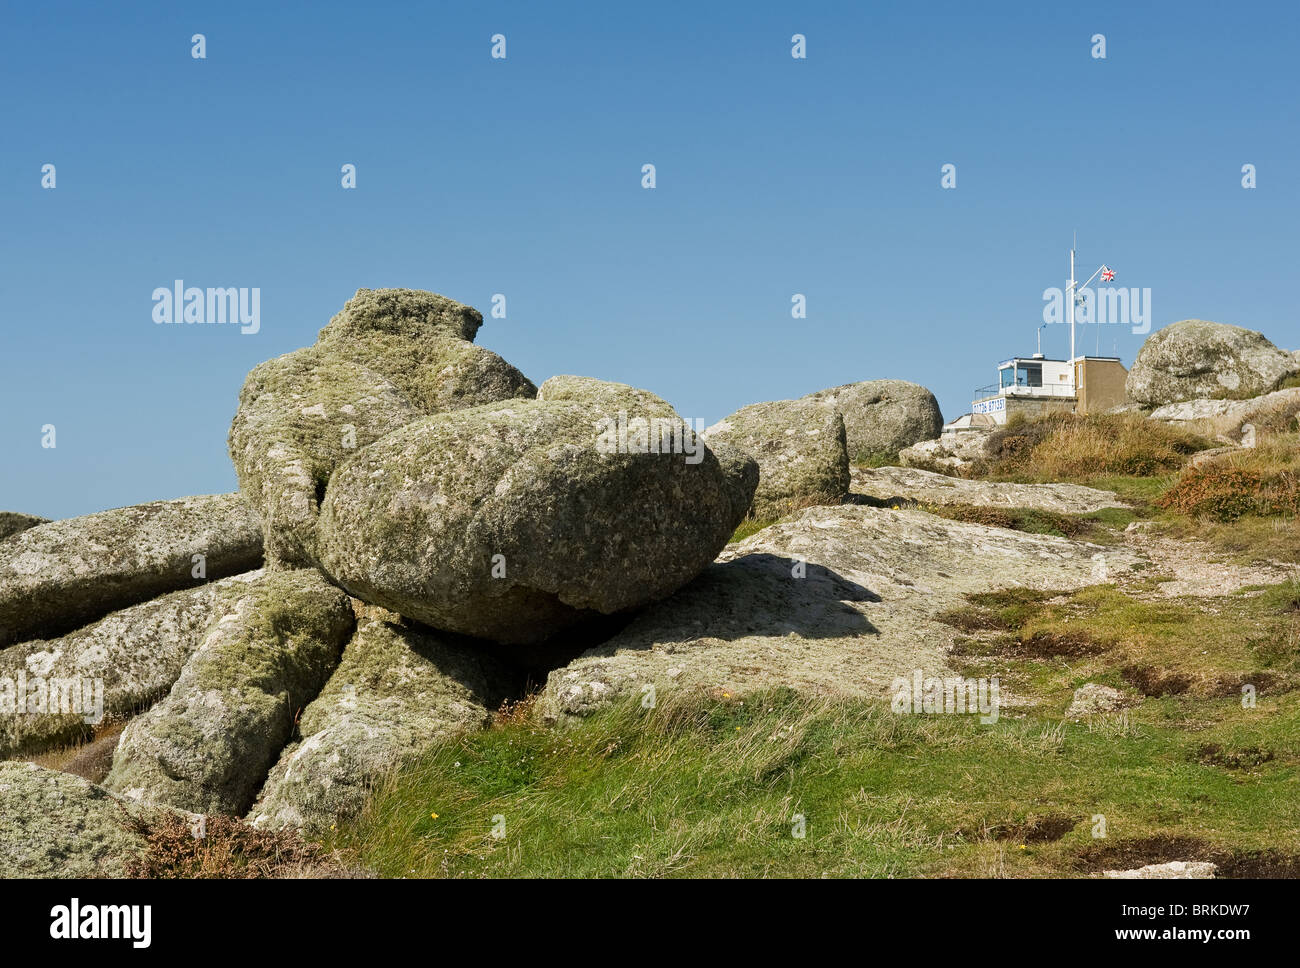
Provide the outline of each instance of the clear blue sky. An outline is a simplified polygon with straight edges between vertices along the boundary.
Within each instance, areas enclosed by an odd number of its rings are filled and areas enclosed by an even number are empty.
[[[561,372],[635,383],[668,397],[684,416],[714,421],[742,405],[870,378],[904,378],[930,386],[949,418],[967,410],[973,387],[992,382],[997,359],[1032,350],[1045,287],[1062,285],[1074,229],[1087,273],[1104,261],[1118,269],[1116,284],[1152,288],[1155,327],[1193,316],[1257,328],[1288,349],[1300,346],[1295,300],[1300,204],[1299,8],[1296,3],[1204,4],[533,3],[7,3],[0,18],[0,274],[0,508],[56,517],[237,486],[224,443],[242,379],[256,363],[306,344],[359,286],[429,288],[487,311],[492,293],[507,294],[509,319],[487,320],[478,338],[539,382]],[[195,286],[261,287],[261,332],[153,324],[151,292],[179,278]],[[1103,326],[1102,349],[1131,360],[1143,338]],[[1061,356],[1069,336],[1052,326],[1043,349]],[[507,35],[507,60],[490,59],[490,36]],[[790,58],[791,34],[807,35],[807,60]],[[793,293],[807,294],[808,319],[790,318]],[[942,164],[957,164],[957,189],[940,189]],[[189,56],[193,33],[207,35],[207,60]],[[340,188],[342,164],[357,165],[358,188]],[[1106,34],[1107,60],[1090,57],[1091,35]],[[642,164],[657,165],[658,188],[641,189]],[[1258,189],[1240,187],[1244,163],[1257,165]],[[41,425],[57,426],[57,449],[41,448]],[[39,186],[44,163],[57,165],[57,188]]]

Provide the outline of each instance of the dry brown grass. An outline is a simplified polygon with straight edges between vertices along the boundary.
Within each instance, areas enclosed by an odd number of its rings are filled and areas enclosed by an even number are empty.
[[[196,835],[196,820],[170,814],[148,820],[138,817],[128,821],[130,828],[144,839],[145,852],[139,859],[127,862],[128,877],[156,879],[189,878],[213,879],[302,878],[338,878],[366,876],[365,872],[345,864],[337,854],[331,854],[291,832],[260,830],[237,818],[213,815],[202,818],[201,836]]]
[[[989,457],[974,468],[974,476],[1025,477],[1049,482],[1112,475],[1144,477],[1180,470],[1190,455],[1213,445],[1201,435],[1149,420],[1137,414],[1091,415],[1055,414],[1033,421],[1014,419],[990,436],[986,449]]]
[[[25,758],[29,761],[45,768],[74,774],[96,783],[101,782],[107,774],[120,735],[127,722],[119,719],[107,721],[95,727],[91,736],[86,742],[62,746]]]

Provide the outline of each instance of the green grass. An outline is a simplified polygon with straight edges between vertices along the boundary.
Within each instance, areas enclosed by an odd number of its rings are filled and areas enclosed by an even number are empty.
[[[1295,855],[1300,799],[1293,795],[1300,768],[1300,710],[1265,697],[1248,716],[1230,699],[1193,713],[1212,722],[1190,734],[1183,725],[1189,712],[1178,698],[1148,703],[1121,726],[1004,717],[990,726],[966,716],[897,716],[880,700],[829,702],[777,692],[732,701],[688,695],[649,711],[634,703],[607,711],[565,730],[520,723],[461,741],[423,759],[383,787],[361,820],[337,833],[330,844],[386,877],[787,876],[1036,876],[1083,874],[1088,851],[1194,830],[1206,853],[1243,857],[1272,847]],[[1234,751],[1266,749],[1270,757],[1247,770],[1223,768],[1202,753],[1211,743],[1219,748],[1218,762],[1231,762]],[[1070,821],[1060,840],[1031,842],[1041,821]],[[1097,842],[1090,832],[1097,813],[1106,816],[1108,839]],[[805,837],[794,837],[797,814],[805,817]],[[493,838],[492,827],[504,821],[504,838]]]
[[[854,456],[852,463],[856,466],[868,468],[876,468],[892,466],[899,466],[899,451],[880,451],[878,452],[861,452]]]
[[[778,522],[778,518],[766,518],[760,519],[746,518],[737,528],[730,539],[729,543],[739,542],[764,529]]]
[[[631,700],[571,724],[547,725],[523,702],[487,731],[452,740],[395,771],[379,785],[363,815],[332,832],[324,845],[353,865],[392,877],[1076,876],[1174,859],[1213,859],[1227,876],[1300,876],[1300,584],[1295,581],[1203,600],[1158,597],[1159,577],[1065,593],[1016,589],[979,595],[943,617],[957,629],[956,667],[966,676],[998,677],[1009,704],[995,724],[960,715],[895,715],[883,699],[803,696],[784,689],[741,697],[682,689],[661,694],[653,710]],[[1300,562],[1300,533],[1294,519],[1245,516],[1231,526],[1161,511],[1155,502],[1180,479],[1178,463],[1206,442],[1179,431],[1158,431],[1148,446],[1139,423],[1129,418],[1065,421],[1030,431],[1016,426],[998,467],[982,469],[995,479],[1031,481],[1029,455],[1051,459],[1055,479],[1114,491],[1132,507],[1075,516],[1017,509],[925,508],[935,513],[1034,532],[1116,543],[1130,521],[1149,518],[1168,535],[1201,539],[1243,561],[1267,556]],[[1081,722],[1064,718],[1075,689],[1089,681],[1114,686],[1134,705]],[[1274,439],[1242,460],[1293,467],[1288,441]],[[777,521],[747,520],[732,537],[738,542]],[[1255,705],[1243,703],[1242,685],[1258,690]],[[1105,817],[1106,838],[1092,835],[1098,815]],[[1110,436],[1123,442],[1112,458]]]
[[[1020,700],[991,725],[963,715],[895,715],[884,700],[808,698],[783,689],[741,698],[683,690],[661,694],[658,708],[644,709],[635,700],[569,725],[547,726],[523,707],[489,731],[453,740],[386,779],[361,818],[338,829],[324,845],[385,877],[776,876],[1080,876],[1104,867],[1170,859],[1211,859],[1238,873],[1300,869],[1300,707],[1285,681],[1300,671],[1300,586],[1289,583],[1202,603],[1139,600],[1107,585],[1068,595],[1018,590],[973,597],[978,636],[964,658],[966,675],[996,676]],[[1088,680],[1140,692],[1124,674],[1129,667],[1192,679],[1180,692],[1151,697],[1127,711],[1077,723],[1062,718],[1074,689]],[[1101,644],[1081,655],[1029,654],[1012,646],[1045,634]],[[1244,709],[1237,688],[1244,676],[1260,683],[1257,706]],[[1091,835],[1097,814],[1106,817],[1107,838]],[[797,815],[805,817],[805,837],[793,836]],[[503,820],[505,837],[491,836]]]

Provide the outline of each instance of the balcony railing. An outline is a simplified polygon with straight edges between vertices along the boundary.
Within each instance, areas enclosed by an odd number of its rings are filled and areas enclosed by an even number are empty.
[[[1052,384],[1032,386],[1020,382],[1012,385],[1000,386],[996,384],[978,388],[974,392],[974,399],[993,395],[1039,397],[1075,397],[1075,388],[1068,384]]]

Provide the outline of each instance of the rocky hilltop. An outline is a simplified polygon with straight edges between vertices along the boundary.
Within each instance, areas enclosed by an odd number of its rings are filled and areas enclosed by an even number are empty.
[[[484,320],[476,310],[428,291],[359,289],[312,344],[254,368],[239,394],[228,442],[240,492],[157,502],[54,522],[12,512],[0,515],[0,679],[9,701],[0,714],[0,830],[0,875],[122,874],[141,850],[141,824],[215,815],[245,819],[259,829],[318,832],[359,813],[373,784],[396,764],[454,735],[484,728],[500,704],[543,682],[537,708],[551,724],[574,720],[621,699],[686,687],[739,695],[780,685],[817,695],[880,696],[898,675],[948,672],[957,630],[945,616],[974,594],[1008,588],[1064,591],[1118,579],[1153,566],[1145,547],[1023,531],[980,520],[971,507],[1076,516],[1125,507],[1115,493],[1079,485],[983,482],[884,463],[948,461],[948,473],[982,456],[982,433],[945,452],[937,403],[926,388],[894,379],[848,384],[793,400],[751,404],[698,435],[667,401],[644,389],[582,376],[555,376],[538,387],[507,361],[473,342]],[[1296,358],[1246,330],[1187,320],[1153,335],[1130,375],[1130,393],[1145,406],[1192,400],[1150,419],[1249,418],[1248,404],[1196,405],[1194,397],[1265,395],[1297,371]],[[91,740],[97,756],[80,778],[22,761]],[[781,520],[736,543],[734,533]]]

